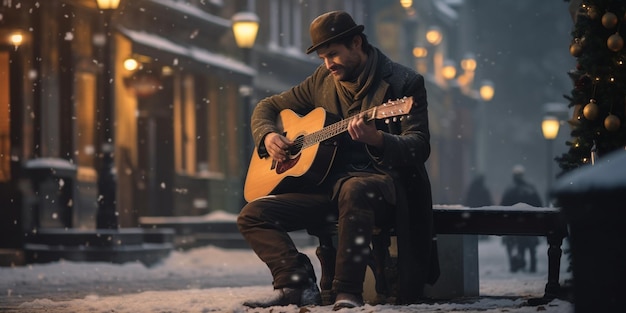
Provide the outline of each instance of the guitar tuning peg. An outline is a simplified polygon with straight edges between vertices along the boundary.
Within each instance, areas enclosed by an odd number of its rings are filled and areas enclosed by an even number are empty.
[[[385,124],[389,124],[390,122],[390,121],[388,118],[384,120]]]
[[[397,120],[397,118],[395,116],[393,119],[393,122],[396,122]]]

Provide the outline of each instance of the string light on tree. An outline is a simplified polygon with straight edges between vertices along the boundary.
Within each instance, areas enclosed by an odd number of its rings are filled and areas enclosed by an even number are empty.
[[[598,9],[596,6],[592,5],[591,5],[587,7],[587,13],[590,19],[594,20],[598,18],[600,14]]]

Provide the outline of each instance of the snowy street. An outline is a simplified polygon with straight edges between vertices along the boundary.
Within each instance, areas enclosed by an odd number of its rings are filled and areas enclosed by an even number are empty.
[[[249,249],[233,250],[209,246],[182,252],[174,252],[160,264],[148,269],[139,263],[120,265],[97,263],[58,262],[49,264],[39,264],[15,268],[0,268],[0,288],[4,291],[0,298],[0,312],[44,312],[48,313],[65,312],[129,312],[264,312],[306,312],[294,306],[275,308],[248,310],[240,304],[243,300],[271,293],[271,276],[263,263]],[[536,273],[510,273],[504,248],[499,237],[491,237],[479,243],[480,298],[405,306],[377,305],[350,310],[357,312],[531,312],[573,312],[572,303],[557,299],[543,306],[529,306],[524,303],[529,298],[542,296],[547,278],[547,249],[544,238],[538,249],[538,268]],[[572,275],[567,272],[567,259],[563,255],[561,270],[561,283]],[[331,305],[309,308],[310,312],[331,312]],[[314,247],[304,249],[317,267]]]

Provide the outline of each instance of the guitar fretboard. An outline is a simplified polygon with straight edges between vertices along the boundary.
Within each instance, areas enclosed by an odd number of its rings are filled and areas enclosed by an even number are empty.
[[[302,148],[303,149],[317,144],[340,134],[346,131],[350,122],[352,118],[348,118],[332,124],[312,133],[298,138],[294,141],[294,145]],[[368,116],[376,109],[372,108],[365,111]]]
[[[317,144],[325,140],[329,139],[346,131],[352,118],[348,118],[332,124],[310,134],[298,138],[294,140],[294,146],[303,149]],[[390,101],[379,106],[376,106],[363,112],[368,120],[372,120],[378,118],[385,118],[398,116],[408,114],[408,109],[406,112],[402,107],[403,104],[408,104],[409,110],[412,103],[412,98],[405,97],[394,101]]]

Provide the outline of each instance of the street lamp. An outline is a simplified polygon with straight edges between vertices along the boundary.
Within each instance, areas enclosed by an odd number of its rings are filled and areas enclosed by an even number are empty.
[[[100,142],[101,146],[101,161],[98,174],[98,209],[96,219],[96,225],[98,229],[116,229],[119,227],[116,209],[116,183],[114,175],[114,161],[113,157],[114,149],[114,98],[113,94],[114,90],[113,86],[114,82],[114,66],[112,61],[115,53],[111,25],[113,11],[119,6],[119,0],[96,0],[99,9],[103,11],[104,19],[104,34],[106,39],[102,56],[103,72],[103,78],[101,103],[100,108],[101,138]]]
[[[113,9],[111,10],[117,9],[118,5],[119,7],[120,0],[96,0],[97,2],[98,8],[102,10],[106,10]]]
[[[254,68],[254,61],[251,54],[259,28],[259,18],[254,12],[246,11],[233,14],[232,21],[232,28],[236,43],[239,48],[243,50],[245,63]],[[240,92],[244,99],[245,106],[244,109],[244,114],[245,118],[250,118],[250,109],[252,105],[251,101],[253,97],[254,88],[246,88],[242,86],[244,88],[240,88]],[[251,149],[252,143],[248,136],[244,136],[244,143],[247,148]]]
[[[435,46],[439,45],[442,41],[443,39],[443,35],[441,29],[435,26],[429,28],[426,34],[426,38],[428,42],[434,46]]]
[[[443,64],[442,73],[443,77],[448,81],[452,80],[456,75],[456,68],[453,61],[451,60],[445,60]]]
[[[476,70],[477,66],[477,62],[474,55],[471,53],[466,53],[460,63],[463,70],[467,72],[473,72]]]
[[[490,81],[484,81],[481,86],[479,90],[479,94],[482,100],[486,102],[492,100],[495,94],[494,84]]]
[[[23,41],[24,37],[20,32],[15,32],[9,36],[9,40],[13,45],[17,47],[21,45]]]
[[[477,61],[472,53],[466,53],[460,63],[463,72],[457,79],[458,82],[463,93],[470,96],[473,96],[473,92],[472,87],[474,79],[474,74],[477,67]]]
[[[257,34],[259,26],[259,18],[255,13],[251,12],[240,12],[233,15],[232,20],[232,28],[235,38],[238,47],[244,49],[250,49],[253,47]]]
[[[489,132],[486,103],[493,99],[495,92],[495,86],[489,81],[483,81],[478,91],[479,100],[478,119],[478,135],[476,148],[477,153],[478,169],[484,172],[487,168],[487,162],[488,138]]]
[[[549,191],[551,187],[552,177],[552,147],[554,139],[557,137],[560,125],[558,118],[549,115],[544,117],[541,126],[543,135],[547,142],[547,156],[548,154],[547,163],[547,189],[547,197],[549,196]],[[549,203],[548,197],[547,199],[546,197],[546,202]]]

